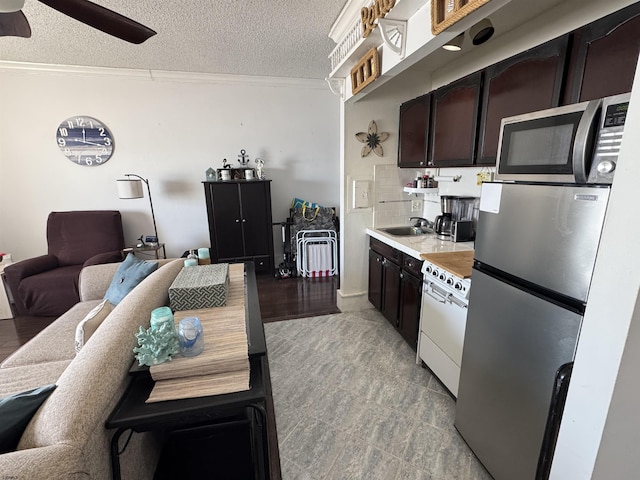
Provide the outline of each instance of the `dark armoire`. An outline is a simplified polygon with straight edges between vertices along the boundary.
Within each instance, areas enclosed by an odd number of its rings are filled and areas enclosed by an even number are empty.
[[[254,261],[256,273],[274,273],[273,236],[270,185],[271,180],[233,180],[231,181],[210,181],[204,182],[211,249],[211,258],[213,262],[235,262]]]

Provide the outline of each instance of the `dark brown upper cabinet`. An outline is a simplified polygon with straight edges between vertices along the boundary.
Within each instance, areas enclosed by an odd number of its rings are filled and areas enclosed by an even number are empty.
[[[640,48],[640,2],[634,4],[587,25],[573,32],[573,43],[569,60],[566,92],[563,103],[567,104],[580,102],[631,91],[635,71]]]
[[[482,72],[476,72],[436,90],[433,94],[431,123],[429,145],[429,165],[439,167],[472,165],[474,163],[480,100],[482,84]]]
[[[565,35],[491,66],[485,70],[478,148],[476,163],[483,165],[494,165],[496,161],[500,128],[502,118],[554,107],[560,104],[566,56],[569,36]]]
[[[399,128],[398,159],[397,165],[401,168],[415,167],[422,168],[427,165],[427,161],[426,157],[427,151],[428,129],[430,117],[431,99],[431,94],[427,94],[402,104],[400,107]]]

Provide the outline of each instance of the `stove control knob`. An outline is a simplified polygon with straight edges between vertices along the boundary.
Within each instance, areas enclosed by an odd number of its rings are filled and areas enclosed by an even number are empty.
[[[431,273],[432,269],[433,268],[429,265],[425,267],[425,273]]]
[[[432,274],[434,277],[438,277],[439,273],[437,270],[438,269],[433,269]]]
[[[451,277],[449,277],[448,279],[447,277],[446,283],[449,285],[453,285],[454,281],[455,280]]]
[[[454,288],[457,290],[462,290],[463,286],[462,288],[462,284],[461,282],[457,282],[456,284],[455,282]]]

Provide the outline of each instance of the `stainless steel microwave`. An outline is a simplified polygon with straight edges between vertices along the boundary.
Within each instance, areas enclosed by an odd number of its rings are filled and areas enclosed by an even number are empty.
[[[592,184],[611,184],[617,163],[630,96],[626,93],[595,100],[509,117],[502,119],[498,147],[496,180],[519,181],[553,183]]]

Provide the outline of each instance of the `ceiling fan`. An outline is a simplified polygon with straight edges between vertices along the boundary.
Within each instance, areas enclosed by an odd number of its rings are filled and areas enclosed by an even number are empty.
[[[142,43],[155,34],[155,31],[137,22],[106,8],[86,0],[37,0],[46,5],[81,22],[106,33],[131,43],[138,44]],[[27,38],[31,36],[31,30],[28,22],[24,14],[21,10],[25,0],[0,0],[0,36],[19,36]]]

